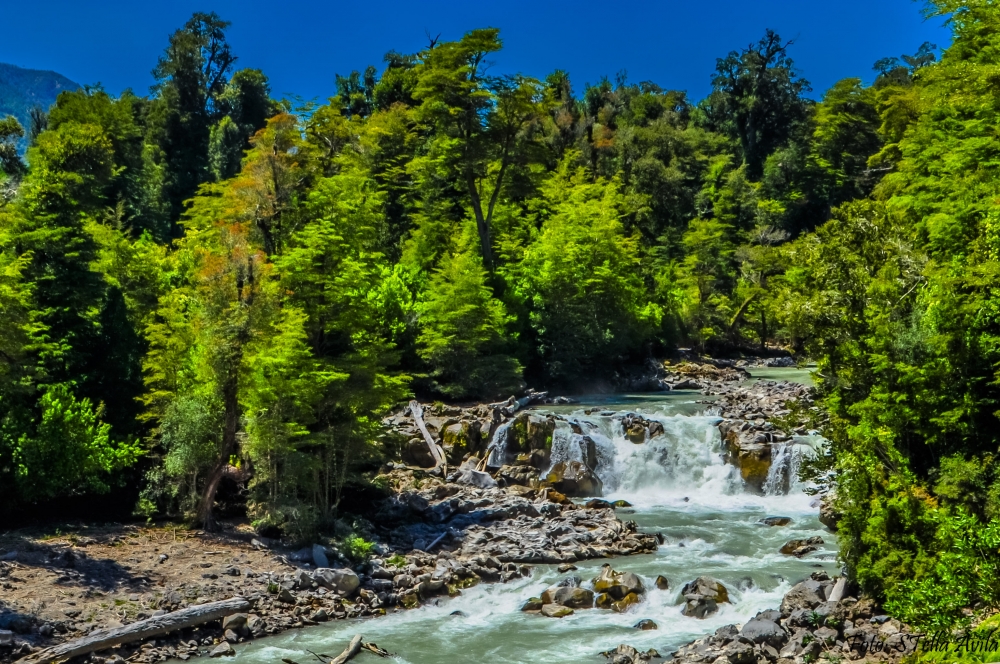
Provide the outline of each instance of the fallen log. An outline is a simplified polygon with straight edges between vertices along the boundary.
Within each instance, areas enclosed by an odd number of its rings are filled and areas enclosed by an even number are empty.
[[[434,441],[429,433],[423,420],[422,406],[414,400],[409,403],[410,410],[414,420],[428,447],[435,462],[434,468],[444,468],[444,473],[447,473],[444,456],[442,450]]]
[[[190,607],[130,624],[122,627],[94,631],[85,637],[74,641],[53,646],[19,660],[20,664],[45,664],[99,651],[119,645],[138,641],[217,620],[233,614],[248,611],[252,604],[244,598],[236,597],[229,599]]]
[[[362,645],[362,635],[359,634],[354,636],[346,649],[339,655],[330,662],[330,664],[344,664],[358,654]]]

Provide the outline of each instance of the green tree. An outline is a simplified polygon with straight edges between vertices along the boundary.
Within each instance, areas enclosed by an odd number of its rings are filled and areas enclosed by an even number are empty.
[[[417,304],[420,332],[417,340],[419,356],[432,368],[436,390],[452,398],[495,398],[518,390],[521,385],[521,368],[518,361],[503,352],[508,344],[506,332],[510,322],[502,302],[493,298],[487,280],[487,275],[474,242],[468,237],[458,251],[444,255]]]
[[[763,172],[764,160],[788,139],[797,125],[808,119],[810,103],[802,95],[810,90],[808,82],[796,76],[793,63],[788,54],[789,42],[784,43],[774,31],[767,30],[765,36],[758,42],[718,60],[713,85],[713,91],[705,101],[703,108],[712,125],[738,143],[743,162],[747,166],[749,178],[756,181]]]
[[[413,95],[421,103],[416,109],[417,118],[435,127],[441,132],[442,150],[447,150],[457,177],[463,183],[477,226],[481,252],[487,269],[493,270],[493,252],[491,226],[495,209],[503,188],[506,173],[523,146],[526,127],[542,113],[543,88],[537,80],[521,76],[493,77],[486,76],[487,57],[502,48],[497,28],[470,31],[459,41],[439,44],[421,53],[421,62],[416,68],[417,83]]]

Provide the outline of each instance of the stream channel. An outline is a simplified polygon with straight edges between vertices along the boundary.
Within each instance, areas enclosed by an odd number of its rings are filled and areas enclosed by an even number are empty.
[[[654,648],[665,657],[681,645],[731,623],[744,623],[762,609],[777,608],[785,592],[819,568],[837,574],[835,537],[820,524],[814,500],[794,477],[787,495],[760,495],[745,492],[737,470],[723,462],[721,436],[703,395],[689,390],[664,393],[583,397],[577,405],[539,407],[582,422],[599,445],[599,471],[608,500],[627,499],[634,507],[616,510],[623,520],[634,519],[643,532],[663,534],[664,542],[654,554],[579,562],[578,571],[560,575],[554,565],[536,565],[531,577],[506,583],[484,584],[464,591],[462,596],[373,619],[339,620],[236,646],[238,664],[278,664],[284,658],[303,664],[316,661],[307,651],[336,656],[356,633],[397,655],[386,662],[414,664],[489,663],[535,663],[556,664],[605,661],[598,653],[626,643],[642,650]],[[604,562],[639,575],[648,589],[641,603],[623,615],[600,609],[579,610],[561,620],[519,611],[525,601],[572,573],[581,577],[588,588]],[[721,604],[718,612],[703,620],[681,615],[681,586],[701,575],[714,576],[728,588],[731,604]],[[664,423],[665,434],[639,446],[627,441],[612,420],[611,411],[630,411]],[[785,450],[775,451],[774,474],[794,472],[801,454],[808,454],[818,439],[797,437]],[[800,559],[778,553],[784,542],[817,535],[827,542],[819,550]],[[553,462],[577,455],[569,426],[558,428],[553,441]],[[752,369],[753,377],[810,383],[808,371],[794,369]],[[784,527],[768,527],[759,522],[765,516],[788,516],[793,521]],[[643,618],[655,620],[658,630],[640,631],[632,627]],[[657,590],[653,581],[660,574],[670,581],[670,590]],[[357,660],[377,661],[373,655],[362,652]]]

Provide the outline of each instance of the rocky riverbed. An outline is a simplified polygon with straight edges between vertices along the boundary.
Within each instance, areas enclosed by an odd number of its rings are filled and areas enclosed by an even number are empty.
[[[609,502],[596,497],[604,493],[600,464],[608,462],[597,422],[608,421],[631,449],[663,447],[664,420],[627,410],[580,407],[578,413],[531,410],[566,404],[570,400],[534,393],[520,399],[463,408],[434,404],[423,405],[423,424],[449,460],[446,473],[435,465],[425,438],[407,408],[387,419],[388,426],[406,442],[401,461],[388,464],[375,482],[392,490],[378,509],[375,556],[355,566],[331,548],[286,549],[239,526],[220,535],[150,528],[93,529],[46,537],[11,534],[0,539],[0,658],[8,662],[46,645],[79,637],[97,628],[130,623],[158,613],[231,596],[247,597],[255,606],[249,614],[94,656],[93,660],[151,662],[209,654],[227,654],[230,645],[330,620],[375,616],[439,602],[483,583],[520,583],[533,577],[535,565],[558,565],[569,571],[583,561],[654,552],[664,536],[644,533],[627,517],[628,501]],[[749,492],[761,491],[753,475],[743,475],[751,449],[755,464],[773,460],[788,437],[802,433],[789,425],[789,414],[808,412],[813,395],[805,386],[769,381],[747,384],[742,368],[692,364],[671,368],[668,382],[677,393],[699,390],[713,398],[705,405],[719,412],[728,462],[737,467]],[[565,599],[583,608],[586,592],[572,583],[538,598],[543,620],[574,610]],[[625,612],[648,595],[627,583],[630,592],[595,592],[593,606]],[[690,616],[703,612],[711,597],[692,603]],[[572,460],[565,456],[568,442],[581,449]],[[790,554],[812,552],[806,542]]]
[[[751,620],[741,624],[730,624],[717,628],[714,633],[686,644],[668,655],[676,662],[691,664],[803,664],[820,661],[835,663],[845,660],[894,662],[914,653],[919,647],[921,634],[880,612],[873,601],[851,596],[846,578],[832,578],[825,572],[814,572],[809,578],[797,584],[784,596],[779,607],[758,612]],[[654,654],[623,644],[617,650],[603,653],[612,664],[635,664],[652,660]],[[704,584],[722,585],[709,578]]]

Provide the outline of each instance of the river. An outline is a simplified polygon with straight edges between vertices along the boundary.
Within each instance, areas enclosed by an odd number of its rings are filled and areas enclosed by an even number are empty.
[[[375,619],[336,621],[238,645],[236,659],[242,664],[276,664],[286,658],[302,664],[315,660],[307,650],[335,657],[356,632],[396,655],[394,662],[413,664],[443,664],[475,662],[564,664],[605,661],[597,654],[625,642],[642,650],[654,648],[665,656],[681,645],[727,624],[745,622],[760,610],[777,607],[786,590],[818,569],[837,574],[835,537],[818,522],[818,511],[799,483],[793,482],[788,494],[759,496],[744,492],[736,470],[722,462],[722,444],[716,424],[720,419],[707,414],[701,393],[680,391],[671,393],[588,397],[572,405],[546,408],[580,423],[599,444],[599,471],[609,500],[627,499],[634,507],[617,510],[622,519],[634,519],[643,531],[663,534],[664,542],[654,554],[581,562],[577,574],[588,584],[604,562],[639,575],[648,589],[643,602],[623,615],[592,608],[558,620],[520,612],[523,602],[566,576],[549,565],[538,565],[531,577],[504,584],[485,584],[465,591],[461,596]],[[719,612],[703,620],[681,616],[680,586],[700,575],[712,575],[728,587],[732,604],[722,604]],[[634,445],[621,436],[609,412],[628,410],[662,422],[666,433],[643,445]],[[827,544],[801,559],[778,553],[786,540],[821,535]],[[570,425],[561,424],[553,440],[553,460],[579,455]],[[793,471],[797,454],[806,453],[815,440],[802,438],[788,448],[784,464],[776,464],[774,472]],[[767,369],[754,376],[808,382],[808,372],[794,369]],[[765,516],[788,516],[793,521],[785,527],[768,527],[758,522]],[[644,618],[657,622],[658,630],[638,631],[632,626]],[[658,574],[670,580],[670,590],[658,591],[653,582]],[[373,655],[362,653],[359,657],[374,661]]]

